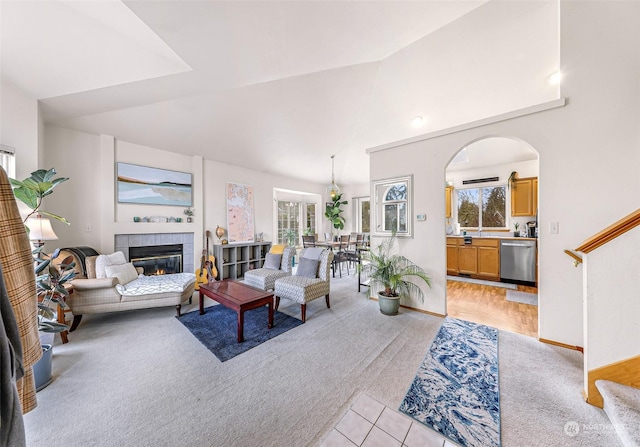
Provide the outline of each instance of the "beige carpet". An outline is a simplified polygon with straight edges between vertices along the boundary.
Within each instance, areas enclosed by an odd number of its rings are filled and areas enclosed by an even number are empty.
[[[25,416],[28,446],[309,446],[318,445],[362,392],[393,409],[398,407],[443,319],[404,309],[394,318],[380,314],[377,303],[356,292],[356,278],[332,279],[332,309],[327,309],[322,299],[308,304],[306,323],[222,364],[175,319],[173,308],[156,309],[86,316],[77,331],[69,335],[70,343],[54,346],[53,384],[38,393],[38,408]],[[541,344],[531,338],[500,332],[500,375],[503,445],[617,445],[608,432],[598,436],[567,438],[562,429],[568,420],[592,424],[607,424],[602,411],[585,404],[580,397],[582,356],[576,352]],[[281,310],[299,318],[299,306],[282,301]],[[197,299],[184,312],[197,308]]]

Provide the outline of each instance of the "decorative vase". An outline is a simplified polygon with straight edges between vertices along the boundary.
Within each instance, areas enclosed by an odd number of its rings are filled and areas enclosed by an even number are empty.
[[[191,223],[192,222],[192,218],[193,217],[189,216],[187,218],[187,223]]]
[[[33,366],[36,391],[39,391],[47,386],[52,382],[52,345],[48,344],[42,344],[43,355]]]
[[[380,292],[378,292],[378,300],[380,312],[385,315],[398,315],[400,296],[393,297],[389,297],[384,295]]]

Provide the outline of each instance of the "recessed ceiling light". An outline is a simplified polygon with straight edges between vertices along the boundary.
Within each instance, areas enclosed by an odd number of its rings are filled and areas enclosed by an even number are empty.
[[[425,121],[423,117],[421,116],[416,116],[412,119],[411,123],[412,127],[417,128],[423,126]]]
[[[548,77],[548,82],[553,85],[558,85],[561,81],[562,77],[562,73],[560,71],[556,71],[558,72],[555,72]]]

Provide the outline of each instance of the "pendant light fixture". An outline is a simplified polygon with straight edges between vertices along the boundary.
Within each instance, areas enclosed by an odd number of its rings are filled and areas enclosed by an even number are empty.
[[[332,200],[333,199],[339,194],[340,194],[340,190],[339,186],[335,183],[334,170],[334,161],[335,155],[331,155],[332,163],[332,172],[331,183],[327,188],[327,192],[330,196]]]

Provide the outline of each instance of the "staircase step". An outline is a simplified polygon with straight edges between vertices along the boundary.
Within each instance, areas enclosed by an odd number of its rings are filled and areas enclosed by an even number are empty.
[[[640,389],[605,380],[597,380],[595,384],[602,396],[604,401],[604,410],[611,421],[624,446],[629,447],[640,447]]]

